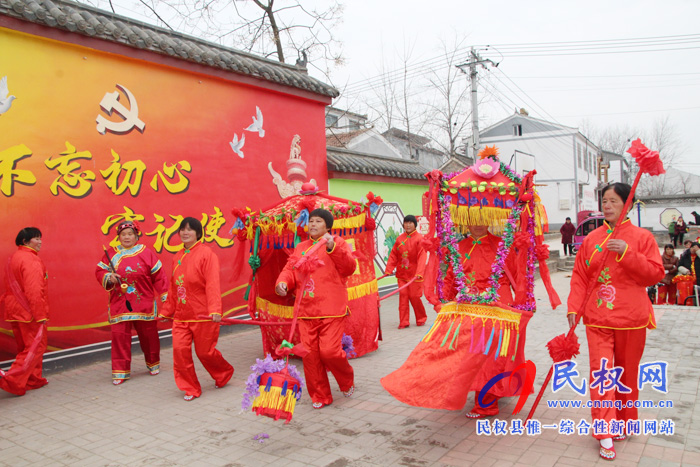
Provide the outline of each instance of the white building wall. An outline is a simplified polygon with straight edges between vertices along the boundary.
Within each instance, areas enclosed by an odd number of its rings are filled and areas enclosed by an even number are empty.
[[[499,150],[500,159],[521,175],[533,166],[537,172],[536,183],[544,185],[536,187],[546,209],[551,226],[564,224],[566,217],[571,217],[575,223],[577,202],[575,177],[578,172],[580,183],[589,183],[582,188],[582,195],[578,201],[579,210],[597,210],[597,201],[595,197],[595,188],[597,181],[595,170],[586,171],[582,163],[582,169],[576,169],[574,157],[575,139],[577,144],[581,144],[582,152],[585,147],[585,139],[577,137],[575,133],[563,131],[518,136],[487,138],[481,138],[481,145],[496,145]]]

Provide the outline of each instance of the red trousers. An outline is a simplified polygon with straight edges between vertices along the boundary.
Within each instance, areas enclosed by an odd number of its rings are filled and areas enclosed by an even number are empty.
[[[132,327],[136,330],[139,340],[140,345],[145,357],[146,365],[151,371],[159,368],[160,358],[160,345],[157,327],[157,323],[154,319],[150,321],[137,320],[133,321],[124,321],[111,325],[111,334],[112,342],[111,346],[112,374],[113,379],[130,379],[131,355]]]
[[[27,390],[37,389],[49,383],[42,375],[43,356],[47,346],[47,335],[45,323],[29,322],[31,323],[11,322],[18,352],[15,361],[4,377],[0,378],[0,388],[6,391],[19,396],[24,395]],[[34,349],[31,348],[40,330],[41,334]]]
[[[172,330],[173,342],[173,367],[176,384],[180,390],[185,391],[187,395],[200,396],[202,392],[195,370],[192,354],[192,344],[194,343],[195,353],[206,370],[215,381],[216,386],[222,387],[228,383],[234,372],[233,366],[227,362],[216,348],[219,335],[219,323],[213,322],[192,322],[174,321]]]
[[[619,380],[622,384],[631,389],[630,393],[625,394],[612,389],[600,395],[597,387],[593,389],[589,387],[591,400],[595,403],[599,401],[612,401],[613,407],[591,407],[592,422],[604,419],[609,424],[612,419],[623,421],[638,419],[638,409],[633,407],[624,407],[619,410],[614,407],[615,401],[620,401],[623,405],[630,401],[637,401],[639,396],[638,383],[639,364],[644,350],[646,337],[646,328],[627,330],[600,328],[586,326],[586,332],[588,341],[590,365],[589,385],[594,381],[593,372],[601,369],[601,358],[607,358],[607,368],[622,367],[624,370]],[[593,434],[596,439],[612,438],[610,434]]]
[[[399,292],[399,310],[400,320],[399,327],[407,327],[410,323],[409,301],[413,308],[416,319],[416,324],[420,326],[426,323],[427,317],[425,309],[421,299],[423,292],[423,282],[414,281],[412,284]],[[408,282],[400,279],[397,279],[399,288]]]
[[[667,285],[660,285],[658,288],[657,304],[667,304],[675,305],[677,300],[677,285],[674,283]]]
[[[312,402],[320,402],[329,405],[333,400],[327,370],[331,371],[337,382],[341,391],[348,391],[354,384],[354,371],[342,349],[342,337],[344,329],[344,317],[339,318],[303,319],[298,321],[301,342],[309,352],[303,359],[303,364],[307,388]]]

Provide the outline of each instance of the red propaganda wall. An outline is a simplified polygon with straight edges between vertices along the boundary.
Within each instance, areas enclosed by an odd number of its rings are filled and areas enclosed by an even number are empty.
[[[250,268],[233,262],[231,209],[235,206],[265,207],[280,199],[282,188],[292,186],[282,179],[291,150],[305,159],[307,175],[327,190],[324,124],[324,102],[195,72],[28,34],[0,27],[0,79],[6,78],[8,93],[17,97],[0,116],[0,259],[2,266],[15,249],[14,236],[25,226],[37,226],[43,233],[41,256],[49,272],[50,321],[48,338],[51,351],[108,340],[107,296],[94,277],[94,269],[102,254],[102,245],[116,244],[116,225],[123,219],[138,219],[144,233],[142,243],[155,249],[170,275],[172,255],[181,245],[176,229],[184,216],[200,218],[205,227],[204,240],[220,256],[224,310],[230,314],[244,308],[243,294]],[[9,324],[0,319],[0,361],[14,358],[15,346]]]

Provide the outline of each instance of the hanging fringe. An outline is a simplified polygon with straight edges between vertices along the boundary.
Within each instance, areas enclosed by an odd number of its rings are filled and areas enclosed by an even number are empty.
[[[499,331],[499,338],[498,343],[496,347],[496,349],[494,353],[494,360],[496,360],[499,356],[501,349],[502,342],[503,338],[503,335],[504,331],[502,327]]]
[[[365,225],[366,219],[366,213],[361,213],[359,215],[347,218],[334,219],[333,224],[333,230],[338,229],[357,228]]]
[[[374,279],[371,281],[354,287],[350,287],[347,289],[348,293],[348,300],[353,300],[358,299],[363,297],[378,292],[378,286],[377,281],[378,280]]]
[[[454,321],[452,321],[444,338],[440,346],[441,347],[443,347],[445,344],[447,340],[451,330],[454,323]]]
[[[498,356],[507,357],[508,355],[508,351],[510,343],[510,337],[511,331],[509,327],[506,327],[505,331],[504,332],[504,339],[503,344],[500,351],[500,355]]]
[[[456,350],[456,344],[459,333],[460,328],[462,323],[460,322],[457,327],[453,335],[452,341],[451,341],[449,346],[448,349],[452,350]]]
[[[495,329],[496,328],[492,327],[489,339],[484,352],[484,355],[488,355],[493,339],[495,331]]]
[[[511,360],[514,361],[517,354],[518,347],[519,341],[519,332],[518,330],[515,347],[513,353]]]
[[[433,335],[435,333],[442,323],[442,320],[438,319],[436,319],[429,331],[426,333],[422,340],[422,342],[426,342],[425,343],[429,342]]]
[[[471,225],[490,225],[500,233],[512,210],[510,209],[494,207],[470,206],[451,204],[449,208],[452,219],[455,225],[463,229]]]
[[[264,311],[271,315],[276,317],[288,319],[292,319],[294,314],[294,306],[287,306],[276,304],[262,298],[258,297],[256,299],[256,308],[260,311]]]
[[[295,407],[297,399],[296,394],[299,390],[298,386],[294,386],[290,391],[287,387],[287,383],[282,387],[269,387],[260,386],[260,395],[253,400],[252,411],[259,415],[265,415],[277,420],[281,418],[288,422],[292,417]]]

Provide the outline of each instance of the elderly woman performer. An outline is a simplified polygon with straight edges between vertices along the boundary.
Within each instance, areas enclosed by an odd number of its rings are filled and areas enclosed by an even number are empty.
[[[234,372],[233,366],[228,363],[216,347],[219,335],[219,323],[222,317],[222,309],[218,258],[211,249],[200,241],[203,235],[203,225],[195,218],[185,217],[179,227],[179,234],[184,246],[173,258],[172,276],[167,300],[161,314],[162,318],[173,319],[173,364],[175,380],[179,389],[185,392],[184,400],[190,401],[200,396],[202,389],[197,377],[192,356],[192,344],[201,363],[215,381],[215,388],[221,388],[228,383]]]
[[[98,281],[109,294],[108,316],[111,325],[112,351],[111,349],[113,385],[118,385],[130,378],[132,327],[137,331],[141,348],[144,354],[147,367],[151,375],[159,374],[160,354],[160,345],[157,327],[157,303],[165,301],[168,285],[168,279],[155,252],[138,242],[141,233],[137,221],[123,221],[116,227],[120,244],[114,247],[109,255],[105,254],[97,265],[95,273]]]
[[[42,375],[43,355],[47,346],[46,323],[49,317],[48,300],[48,278],[45,266],[38,255],[42,245],[42,235],[39,229],[34,227],[26,227],[19,232],[15,241],[18,249],[11,257],[7,266],[4,280],[6,292],[0,299],[5,304],[5,320],[11,323],[18,351],[15,361],[7,374],[0,369],[0,389],[19,396],[24,395],[27,390],[38,389],[49,383]]]
[[[647,328],[654,329],[656,325],[653,309],[644,288],[655,284],[663,278],[665,273],[657,244],[651,233],[635,226],[626,217],[628,212],[622,212],[625,203],[631,192],[631,186],[621,183],[613,183],[602,190],[602,204],[605,223],[586,237],[577,256],[571,282],[571,290],[568,300],[568,318],[570,326],[574,326],[576,313],[585,305],[583,317],[589,347],[590,373],[589,381],[592,385],[604,364],[607,370],[617,367],[625,369],[618,381],[630,391],[619,393],[620,386],[604,390],[610,383],[612,372],[608,371],[604,384],[589,388],[592,401],[608,401],[613,408],[618,400],[622,405],[638,399],[638,380],[639,364],[644,350]],[[616,455],[613,440],[625,440],[626,431],[610,433],[611,421],[625,422],[638,419],[637,409],[632,407],[619,409],[592,407],[592,422],[604,420],[608,428],[605,433],[594,433],[594,437],[600,441],[600,456],[606,459],[614,459]],[[593,283],[593,292],[586,298],[586,290]],[[617,224],[615,239],[609,238]],[[610,251],[604,263],[605,250]]]

